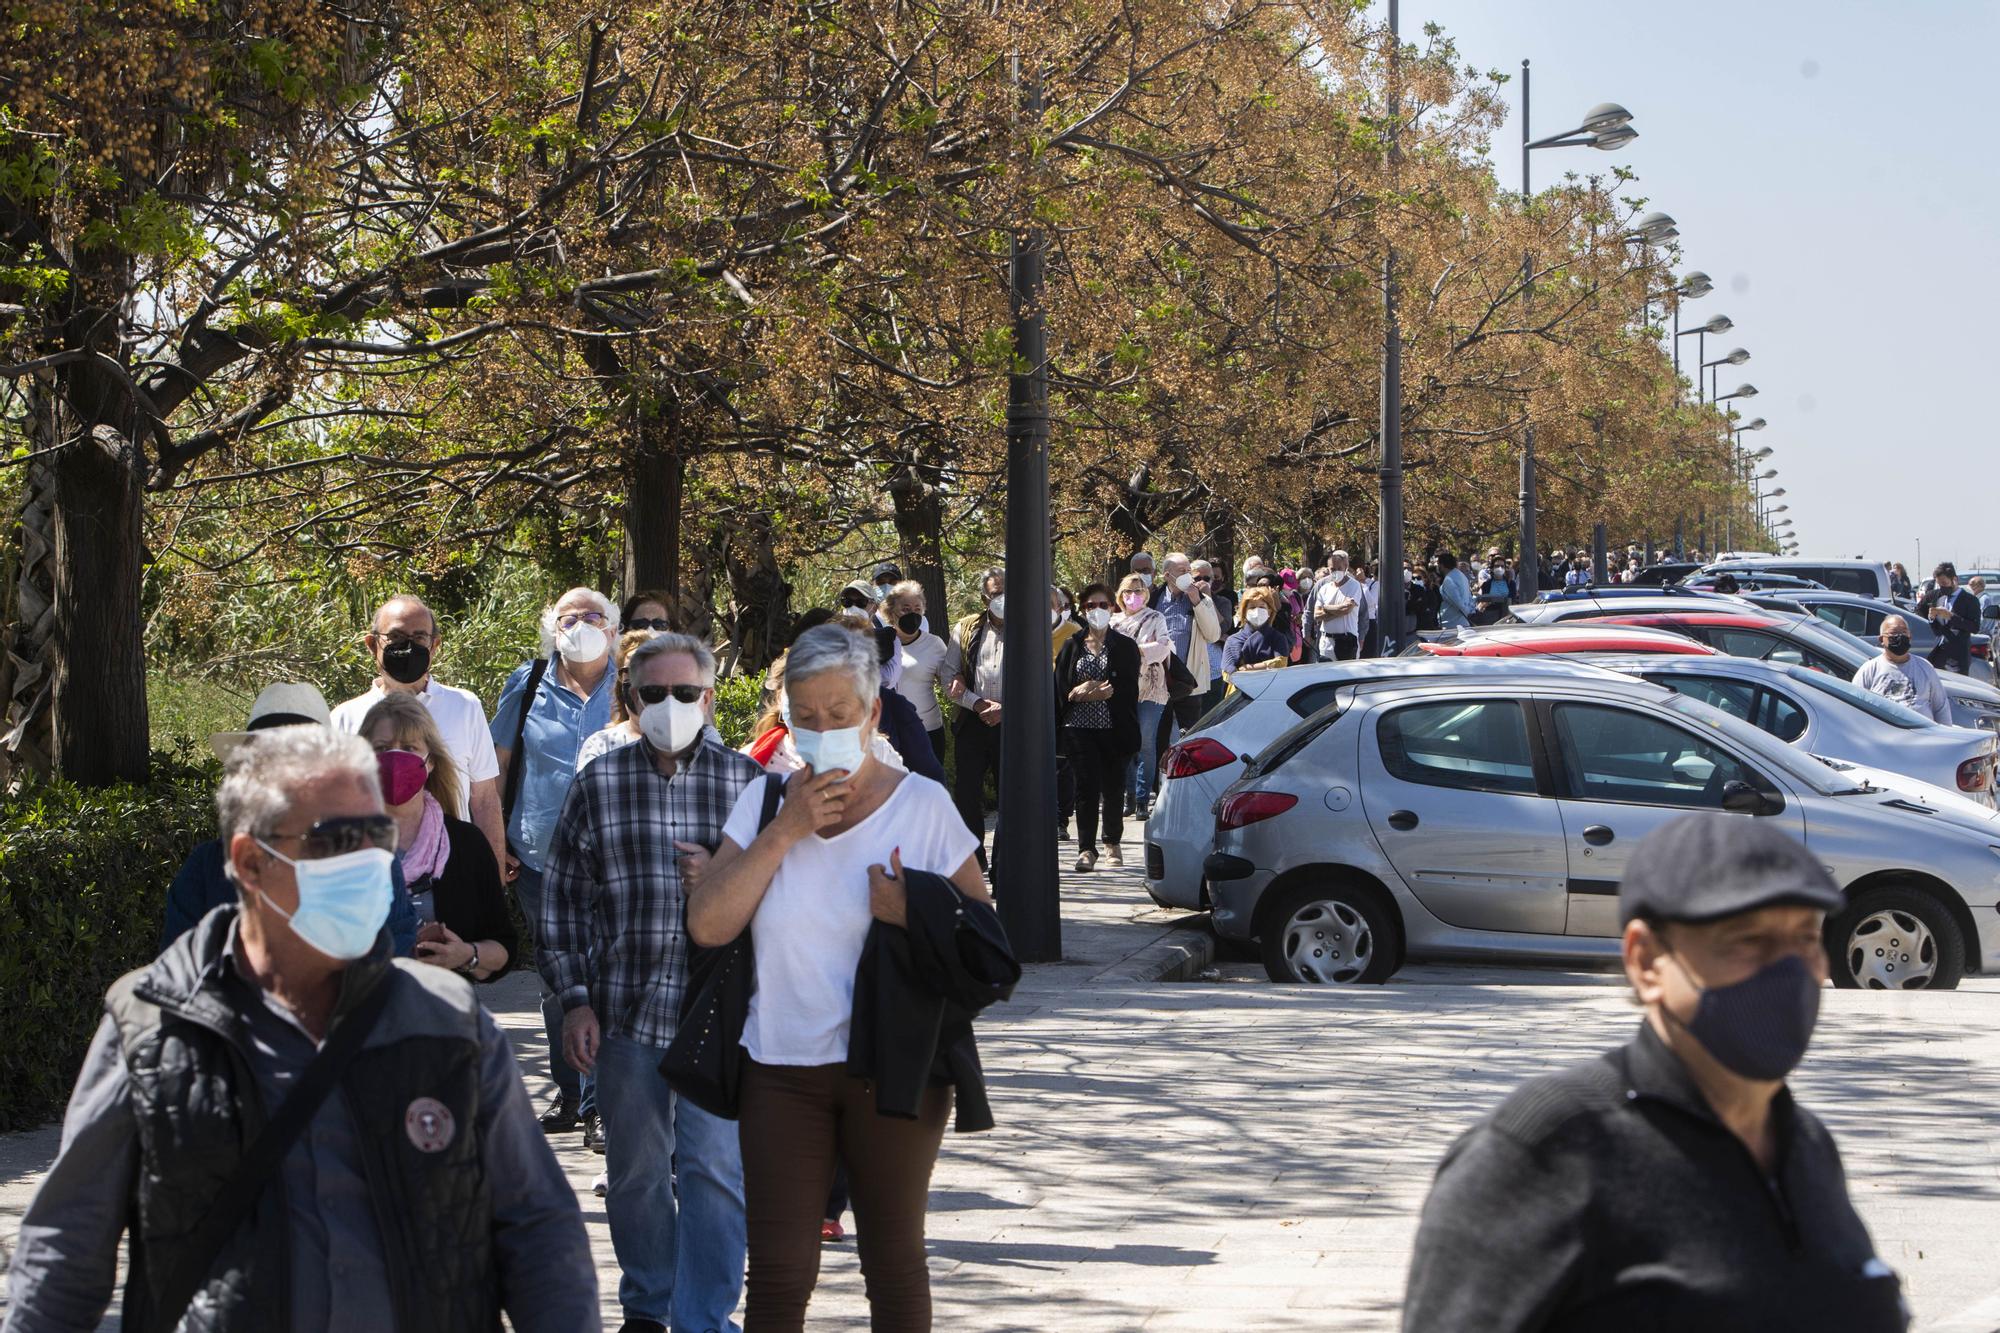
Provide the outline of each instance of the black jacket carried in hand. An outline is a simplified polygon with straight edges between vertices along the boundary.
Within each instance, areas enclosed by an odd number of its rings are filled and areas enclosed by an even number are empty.
[[[1935,587],[1917,602],[1916,611],[1917,616],[1929,619],[1933,606],[1943,606],[1951,612],[1947,621],[1930,621],[1937,635],[1937,643],[1928,656],[1934,666],[1954,668],[1961,673],[1970,673],[1970,637],[1978,631],[1981,614],[1979,600],[1962,587],[1948,592]]]
[[[947,1082],[956,1090],[958,1132],[977,1132],[994,1127],[973,1034],[972,1018],[987,1005],[1008,998],[1022,974],[993,906],[963,894],[946,876],[906,868],[907,929],[876,920],[871,925],[856,974],[847,1066],[849,1074],[875,1082],[877,1113],[915,1119],[926,1089]]]
[[[907,770],[945,784],[946,777],[915,707],[909,700],[893,689],[883,686],[879,694],[882,706],[880,730],[901,758]]]

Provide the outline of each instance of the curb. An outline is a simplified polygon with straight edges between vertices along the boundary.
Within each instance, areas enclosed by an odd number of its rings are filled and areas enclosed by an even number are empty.
[[[1087,984],[1140,984],[1190,981],[1215,958],[1215,941],[1211,932],[1197,923],[1168,929],[1147,945],[1090,977]]]

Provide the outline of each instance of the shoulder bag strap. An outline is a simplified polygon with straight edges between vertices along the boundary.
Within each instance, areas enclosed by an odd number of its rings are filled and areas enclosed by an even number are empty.
[[[549,658],[539,656],[533,661],[521,699],[521,704],[510,752],[510,760],[506,782],[502,797],[503,817],[503,830],[511,825],[511,815],[519,790],[526,764],[522,748],[527,718],[549,664]]]
[[[249,1216],[291,1145],[318,1111],[373,1028],[387,1002],[396,980],[392,971],[382,976],[369,994],[339,1022],[275,1114],[267,1122],[244,1155],[235,1172],[206,1210],[191,1240],[183,1266],[163,1285],[154,1327],[169,1331],[178,1325],[226,1245]]]
[[[782,800],[786,783],[774,775],[767,775],[763,796],[758,829],[760,833],[771,824],[777,813]]]

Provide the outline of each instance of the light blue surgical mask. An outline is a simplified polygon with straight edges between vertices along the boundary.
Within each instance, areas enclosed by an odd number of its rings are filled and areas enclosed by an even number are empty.
[[[314,949],[336,960],[351,961],[367,955],[386,921],[393,895],[392,876],[393,853],[373,846],[334,857],[300,860],[286,857],[258,838],[258,844],[273,857],[293,867],[298,889],[298,907],[288,914],[259,889],[259,896],[290,925],[292,931]]]
[[[851,775],[859,769],[865,757],[865,751],[862,741],[863,728],[859,726],[820,731],[802,729],[793,724],[787,714],[786,723],[790,730],[793,745],[801,761],[818,774],[842,769]]]

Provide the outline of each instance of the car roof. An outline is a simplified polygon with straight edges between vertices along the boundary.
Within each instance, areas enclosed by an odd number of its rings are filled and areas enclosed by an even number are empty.
[[[1617,651],[1621,645],[1632,645],[1636,650],[1697,655],[1711,655],[1717,650],[1669,630],[1640,626],[1617,626],[1594,622],[1546,624],[1496,625],[1454,638],[1427,642],[1423,647],[1435,656],[1468,657]]]
[[[1747,608],[1742,610],[1706,611],[1671,610],[1654,612],[1637,612],[1599,618],[1599,623],[1639,626],[1678,624],[1738,628],[1767,628],[1781,625],[1798,618],[1756,608]]]
[[[1751,678],[1789,675],[1790,664],[1777,663],[1761,659],[1723,655],[1695,660],[1682,656],[1634,655],[1628,657],[1608,656],[1594,659],[1596,665],[1624,675],[1641,670],[1680,674],[1705,673]]]
[[[1546,677],[1528,683],[1537,689],[1560,688],[1579,690],[1588,698],[1615,697],[1651,702],[1676,695],[1670,689],[1621,673],[1605,673],[1613,679],[1568,680]],[[1354,694],[1375,700],[1405,695],[1418,696],[1447,687],[1483,695],[1518,693],[1521,683],[1498,680],[1459,681],[1444,677],[1421,682],[1374,682],[1355,686]]]

